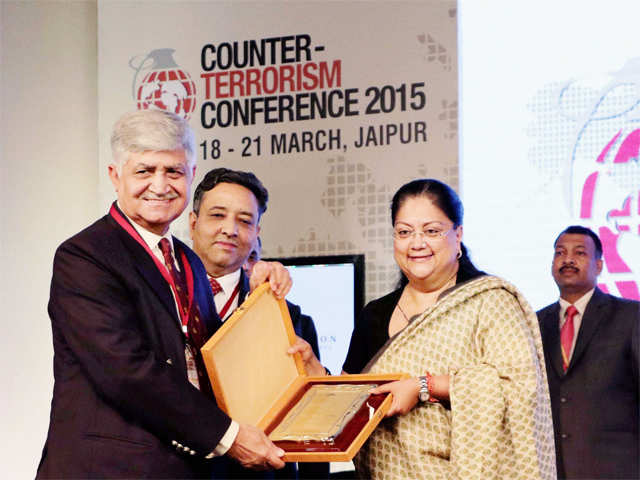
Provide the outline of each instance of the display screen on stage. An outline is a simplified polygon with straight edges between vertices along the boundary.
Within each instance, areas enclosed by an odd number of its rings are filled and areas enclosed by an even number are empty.
[[[583,225],[598,233],[604,246],[604,268],[598,280],[600,288],[615,295],[639,300],[640,260],[640,52],[637,37],[640,3],[615,0],[604,2],[553,1],[515,2],[507,0],[459,1],[460,129],[460,191],[465,207],[464,240],[480,268],[508,279],[518,286],[536,309],[557,300],[558,292],[550,272],[555,238],[568,225]]]
[[[356,316],[364,305],[364,255],[339,255],[331,256],[296,257],[270,259],[279,261],[288,267],[293,283],[292,291],[286,296],[288,300],[300,306],[303,313],[312,317],[317,332],[321,361],[333,374],[339,374],[346,356]]]

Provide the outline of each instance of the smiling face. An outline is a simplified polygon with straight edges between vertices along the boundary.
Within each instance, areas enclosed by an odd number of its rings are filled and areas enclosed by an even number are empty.
[[[108,170],[110,178],[117,193],[119,207],[131,220],[151,232],[162,235],[167,231],[171,222],[180,215],[186,206],[190,195],[190,189],[195,167],[189,168],[184,150],[174,151],[151,151],[140,153],[130,153],[120,172],[115,164],[109,165]]]
[[[198,254],[203,262],[208,273],[213,277],[217,277],[231,273],[241,268],[249,256],[260,230],[258,223],[259,219],[258,203],[254,194],[248,189],[241,185],[230,183],[220,183],[213,188],[203,194],[198,214],[190,212],[190,228],[194,251]]]
[[[596,258],[596,249],[593,239],[587,235],[566,233],[559,237],[556,243],[552,265],[552,275],[560,291],[561,297],[568,301],[573,302],[595,287],[597,282],[597,277],[602,270],[602,259]]]
[[[396,233],[394,237],[394,259],[411,284],[422,290],[435,290],[445,285],[457,271],[458,265],[457,258],[462,237],[462,226],[453,229],[453,223],[426,195],[407,197],[397,211],[394,228]],[[442,235],[435,238],[429,238],[423,233],[431,229],[440,231]],[[405,237],[408,232],[415,232],[406,238],[400,238],[400,234]]]

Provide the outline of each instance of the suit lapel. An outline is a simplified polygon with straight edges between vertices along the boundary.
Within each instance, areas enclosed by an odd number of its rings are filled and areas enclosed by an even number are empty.
[[[583,316],[577,338],[573,354],[569,365],[569,369],[578,362],[599,326],[605,317],[609,317],[606,311],[610,303],[606,295],[596,287],[592,297],[588,303]]]
[[[250,290],[249,279],[246,275],[244,269],[241,269],[240,280],[239,279],[240,285],[238,301],[238,306],[240,306],[244,301]]]
[[[139,273],[155,294],[171,316],[175,319],[174,325],[179,331],[179,320],[177,314],[176,305],[170,287],[158,269],[155,263],[144,248],[121,227],[117,223],[113,218],[109,217],[109,220],[114,227],[122,243],[130,254],[133,260],[134,267]]]
[[[189,249],[177,238],[173,237],[174,248],[176,253],[177,260],[182,271],[185,271],[182,255],[183,252],[191,268],[193,276],[193,293],[194,297],[193,302],[193,308],[197,308],[210,336],[216,332],[222,323],[217,312],[211,289],[206,272],[196,254]]]
[[[202,313],[209,331],[215,333],[222,324],[211,290],[208,280],[202,291],[199,290],[199,281],[197,273],[198,269],[191,258],[198,258],[194,253],[184,248],[186,256],[192,267],[194,275],[194,301],[198,302],[201,309],[206,299],[200,298],[201,294],[211,295],[211,303],[210,314],[208,315],[203,311]],[[238,306],[242,304],[249,292],[249,279],[245,274],[243,269],[240,270],[240,286],[238,294]],[[182,243],[178,241],[174,238],[174,246],[178,249],[182,248]],[[202,266],[202,273],[206,280],[207,274]],[[196,262],[200,263],[199,258]]]
[[[559,315],[560,307],[557,301],[546,313],[541,323],[543,329],[542,333],[548,346],[547,353],[549,356],[549,361],[558,376],[562,378],[565,374],[563,367],[560,342],[559,321]]]

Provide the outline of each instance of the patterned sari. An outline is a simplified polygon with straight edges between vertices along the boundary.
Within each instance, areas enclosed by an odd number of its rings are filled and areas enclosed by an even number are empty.
[[[424,375],[425,369],[434,375],[449,374],[451,378],[450,391],[450,409],[441,404],[418,404],[408,414],[385,419],[372,434],[355,459],[358,474],[363,478],[406,479],[556,479],[553,428],[543,352],[537,319],[534,311],[514,286],[496,277],[483,276],[456,286],[387,343],[372,362],[369,373],[406,372],[413,376]]]

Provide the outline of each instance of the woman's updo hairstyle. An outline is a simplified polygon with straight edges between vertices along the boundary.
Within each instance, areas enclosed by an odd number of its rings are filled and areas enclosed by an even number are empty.
[[[407,198],[422,196],[428,197],[453,223],[455,228],[462,224],[464,211],[463,206],[456,192],[450,187],[444,183],[434,179],[416,179],[404,185],[397,191],[393,197],[391,205],[391,215],[392,225],[395,226],[395,222],[398,210]]]

